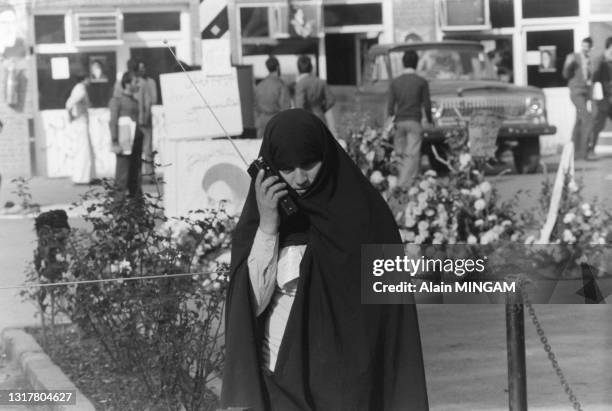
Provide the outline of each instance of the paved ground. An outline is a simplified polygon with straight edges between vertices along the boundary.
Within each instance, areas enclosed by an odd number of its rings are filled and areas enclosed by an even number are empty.
[[[507,372],[504,313],[503,306],[435,306],[421,305],[419,309],[430,399],[433,410],[447,411],[460,410],[507,410]],[[549,305],[536,307],[541,321],[566,375],[586,411],[612,410],[612,320],[612,306]],[[24,279],[23,271],[27,261],[31,260],[35,238],[32,218],[0,217],[0,327],[36,324],[34,305],[21,301],[14,290],[2,290],[1,287],[22,283]],[[529,399],[530,410],[546,411],[572,409],[544,352],[531,323],[526,318],[526,337]],[[612,199],[612,157],[604,157],[598,161],[577,163],[576,167],[578,176],[582,176],[585,183],[584,193],[587,198],[599,197],[608,205]],[[89,187],[75,187],[66,179],[51,179],[35,178],[30,183],[34,201],[45,207],[74,202]],[[526,192],[520,199],[518,207],[523,210],[535,205],[544,175],[519,176],[510,174],[492,178],[503,199],[511,199],[519,189]],[[15,198],[6,182],[0,193],[0,207]],[[552,173],[559,158],[551,157],[544,162]],[[71,218],[71,226],[83,224],[80,219]]]

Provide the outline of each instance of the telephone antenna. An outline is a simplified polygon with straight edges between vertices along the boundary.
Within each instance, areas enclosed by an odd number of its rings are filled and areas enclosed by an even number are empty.
[[[183,65],[165,39],[163,42],[171,53],[173,57],[187,77],[200,97],[204,103],[206,107],[210,112],[224,133],[226,138],[227,138],[234,148],[243,162],[248,167],[248,163],[221,122],[214,111],[200,91],[193,80],[189,73],[184,67]]]

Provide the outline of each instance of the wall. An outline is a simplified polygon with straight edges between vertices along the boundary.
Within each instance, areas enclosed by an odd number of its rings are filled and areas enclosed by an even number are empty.
[[[15,6],[6,5],[0,6],[0,120],[5,125],[0,133],[0,173],[5,179],[20,176],[28,177],[31,173],[29,144],[29,130],[28,121],[32,116],[33,61],[26,48],[29,43],[27,25],[27,10],[24,2],[15,0]]]
[[[402,42],[407,34],[412,33],[418,34],[423,40],[432,41],[436,39],[436,28],[435,5],[434,0],[388,0],[393,1],[394,31],[395,42]]]

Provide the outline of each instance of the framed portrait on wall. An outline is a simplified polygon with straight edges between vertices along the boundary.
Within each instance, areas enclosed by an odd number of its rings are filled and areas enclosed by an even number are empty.
[[[89,55],[89,71],[90,79],[92,83],[108,83],[108,64],[106,55]]]
[[[556,73],[557,53],[556,46],[552,45],[550,46],[539,46],[540,62],[538,71],[541,73]]]

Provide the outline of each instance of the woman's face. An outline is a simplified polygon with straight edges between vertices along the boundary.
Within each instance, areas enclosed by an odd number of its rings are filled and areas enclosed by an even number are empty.
[[[278,170],[281,176],[300,196],[303,195],[314,182],[322,166],[322,161],[316,161],[293,168],[289,169],[284,169]]]

